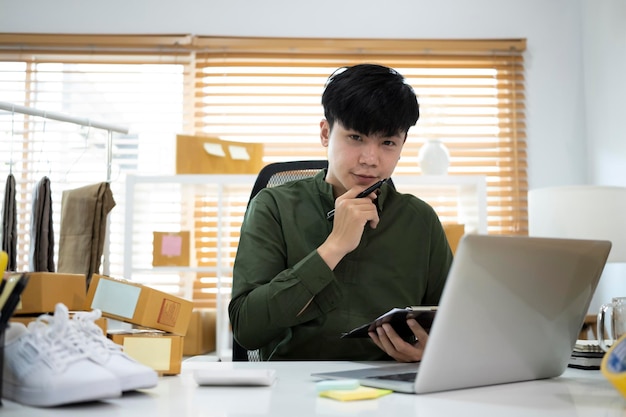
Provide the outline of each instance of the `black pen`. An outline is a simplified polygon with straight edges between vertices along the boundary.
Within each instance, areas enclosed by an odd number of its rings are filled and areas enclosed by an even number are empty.
[[[355,198],[363,198],[367,196],[382,186],[387,180],[388,179],[383,179],[379,181],[378,181],[358,194]],[[329,220],[333,218],[334,217],[335,209],[333,209],[327,213],[327,220]]]

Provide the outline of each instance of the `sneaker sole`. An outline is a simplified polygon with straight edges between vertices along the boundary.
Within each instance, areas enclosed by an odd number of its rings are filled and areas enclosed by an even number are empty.
[[[28,389],[13,383],[4,379],[2,397],[9,400],[25,405],[41,407],[50,407],[74,403],[87,402],[120,397],[122,393],[118,385],[114,386],[104,383],[93,385],[78,385],[70,389],[56,390],[38,390]]]
[[[155,374],[135,375],[127,376],[123,377],[119,377],[122,392],[132,391],[140,389],[146,389],[156,387],[158,384],[158,374],[154,373]]]

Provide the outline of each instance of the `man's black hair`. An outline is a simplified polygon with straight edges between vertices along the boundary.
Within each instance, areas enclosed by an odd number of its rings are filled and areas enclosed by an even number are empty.
[[[341,68],[331,75],[326,84],[322,97],[322,102],[325,117],[332,128],[337,121],[345,128],[354,130],[365,135],[378,134],[385,136],[391,136],[407,132],[411,126],[415,125],[419,117],[419,107],[416,95],[412,87],[406,83],[403,76],[393,69],[384,66],[373,64],[361,64],[353,66]]]

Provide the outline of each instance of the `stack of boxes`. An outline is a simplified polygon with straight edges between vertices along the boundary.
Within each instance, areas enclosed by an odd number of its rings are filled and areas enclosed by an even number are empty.
[[[85,275],[45,272],[32,272],[28,284],[22,294],[22,298],[11,319],[27,324],[43,314],[53,314],[57,303],[64,303],[70,311],[90,311],[97,308],[102,311],[102,317],[96,322],[113,341],[123,346],[126,353],[140,362],[150,366],[162,375],[174,375],[180,373],[185,344],[184,339],[191,322],[194,324],[194,331],[190,341],[195,350],[204,350],[201,346],[206,346],[206,342],[198,341],[207,335],[212,336],[214,348],[215,328],[201,328],[207,323],[203,318],[206,314],[201,311],[195,312],[191,301],[127,280],[94,274],[88,289]],[[119,331],[110,331],[108,318],[131,324],[127,330]]]
[[[115,342],[123,346],[126,354],[151,367],[163,375],[174,375],[180,373],[183,354],[183,344],[192,314],[193,305],[191,301],[127,280],[94,274],[91,279],[85,305],[86,310],[100,309],[103,316],[132,324],[132,329],[117,331],[109,331],[108,336]]]

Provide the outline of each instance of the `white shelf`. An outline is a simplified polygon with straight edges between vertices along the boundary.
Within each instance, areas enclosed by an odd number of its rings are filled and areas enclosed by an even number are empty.
[[[437,176],[426,176],[404,175],[392,178],[395,186],[400,192],[413,194],[429,203],[439,212],[442,222],[458,223],[466,225],[466,233],[487,233],[487,201],[486,180],[484,175],[466,176],[451,176],[447,175]],[[447,213],[455,213],[449,217],[446,217]],[[438,206],[441,201],[442,207]]]

